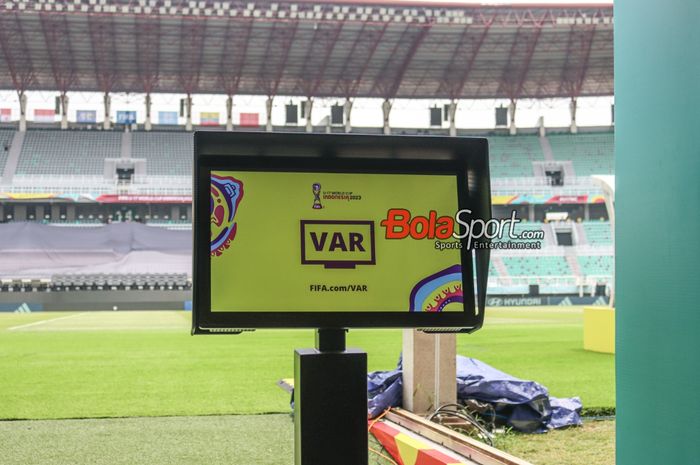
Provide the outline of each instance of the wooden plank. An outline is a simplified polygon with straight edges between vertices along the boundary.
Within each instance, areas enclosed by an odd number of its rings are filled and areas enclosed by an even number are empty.
[[[402,409],[395,408],[387,413],[384,418],[448,448],[481,465],[532,465],[532,464],[467,436],[458,433],[448,428],[433,422],[429,421],[422,417]]]

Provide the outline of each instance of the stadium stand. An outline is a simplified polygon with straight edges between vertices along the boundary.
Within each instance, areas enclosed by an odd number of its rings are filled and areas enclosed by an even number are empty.
[[[104,174],[104,158],[121,158],[121,136],[120,132],[98,131],[29,130],[25,139],[16,173],[20,176],[31,175],[100,176]],[[147,160],[147,176],[160,178],[190,176],[192,172],[193,139],[191,133],[183,131],[136,131],[131,136],[130,158]],[[588,176],[594,174],[611,174],[613,170],[613,145],[614,137],[612,133],[578,134],[557,134],[548,137],[557,161],[572,161],[577,176]],[[538,135],[522,135],[518,136],[489,136],[491,175],[495,178],[534,178],[533,162],[543,162],[544,158]],[[8,152],[1,149],[12,142],[13,130],[0,130],[0,169],[4,167]]]
[[[519,236],[521,235],[523,231],[544,231],[545,227],[545,223],[535,222],[521,222],[515,224],[513,228],[514,235]],[[512,239],[508,236],[510,229],[508,229],[502,238],[495,240],[505,242],[511,241],[512,242],[527,242],[533,239]]]
[[[609,222],[605,221],[590,221],[582,223],[587,242],[592,245],[607,245],[612,244],[612,230]]]
[[[179,220],[172,220],[168,221],[164,220],[149,220],[146,225],[153,227],[159,227],[171,230],[191,230],[192,226],[191,221]]]
[[[493,136],[489,137],[489,150],[491,175],[495,177],[529,177],[533,176],[533,169],[532,162],[537,161],[544,161],[544,156],[540,144],[538,136],[526,135],[514,137],[508,136]]]
[[[95,176],[104,174],[104,158],[119,158],[121,154],[121,135],[116,132],[77,131],[34,130],[27,132],[22,149],[16,173],[18,175],[76,175]]]
[[[596,276],[609,276],[613,275],[614,263],[613,257],[609,255],[599,255],[597,256],[578,256],[578,261],[581,269],[581,273],[585,276],[595,275]]]
[[[80,290],[128,290],[132,289],[143,290],[182,290],[191,288],[191,282],[185,273],[143,274],[96,274],[61,274],[52,276],[48,288],[57,291]]]
[[[135,132],[132,136],[131,158],[143,158],[147,160],[147,172],[149,176],[191,176],[193,169],[193,138],[191,133],[185,132]]]
[[[489,276],[498,276],[498,271],[495,266],[493,262],[490,262],[489,265]]]
[[[0,178],[4,170],[9,153],[10,146],[14,135],[15,130],[6,130],[2,129],[4,130],[0,130]]]
[[[29,129],[22,146],[17,173],[6,188],[8,192],[33,192],[40,188],[47,192],[84,195],[94,203],[97,195],[121,193],[140,195],[191,195],[191,184],[193,141],[191,133],[182,130],[134,131],[125,138],[123,131],[110,131]],[[499,250],[493,255],[489,268],[491,281],[488,293],[518,295],[528,294],[528,284],[539,284],[542,293],[579,294],[579,286],[586,286],[586,293],[592,289],[586,277],[595,277],[595,283],[611,281],[613,269],[611,225],[608,221],[587,221],[572,225],[581,238],[562,257],[551,224],[523,220],[513,228],[517,235],[526,230],[543,230],[542,252]],[[14,276],[22,281],[6,283],[3,289],[18,291],[22,289],[79,290],[169,289],[168,284],[153,273],[169,270],[164,266],[146,273],[142,260],[152,260],[135,254],[116,273],[107,267],[90,266],[72,271],[60,270],[53,276],[30,271]],[[529,194],[551,196],[563,193],[540,181],[532,163],[546,160],[538,135],[526,134],[514,136],[489,135],[491,174],[497,184],[502,179],[500,190],[507,195]],[[580,181],[591,173],[612,172],[612,155],[613,133],[598,133],[556,134],[547,136],[557,161],[571,160]],[[50,218],[37,217],[35,221],[68,228],[72,231],[100,228],[108,221],[118,224],[125,219],[120,209],[78,206],[72,215],[56,214],[48,202],[43,208],[44,213],[53,212]],[[134,211],[125,218],[146,223],[151,229],[184,233],[192,228],[188,216],[168,205],[155,210],[143,205],[128,207]],[[105,158],[121,158],[146,159],[146,176],[125,184],[118,184],[104,177]],[[573,184],[559,189],[569,189],[574,196],[582,193],[595,183],[585,185]],[[14,131],[2,129],[0,133],[0,145],[12,142]],[[7,152],[0,151],[0,169],[5,163]],[[507,236],[498,241],[524,242],[528,239],[512,239]],[[173,261],[174,271],[182,271],[180,261]],[[34,278],[50,281],[32,284]]]
[[[63,227],[99,227],[104,225],[106,223],[102,220],[92,218],[94,219],[82,219],[70,221],[42,221],[42,223],[52,226]]]
[[[563,256],[519,256],[515,257],[504,257],[503,261],[510,275],[531,276],[572,276],[573,272]]]
[[[614,135],[611,131],[607,133],[579,134],[556,134],[547,136],[555,159],[559,161],[571,160],[575,171],[576,176],[609,175],[614,173]]]
[[[140,274],[105,274],[100,273],[96,274],[59,274],[53,275],[49,278],[39,279],[1,279],[0,284],[0,292],[23,292],[42,291],[49,292],[72,291],[79,290],[83,291],[96,290],[102,291],[117,290],[184,290],[191,289],[192,283],[186,273]]]
[[[162,273],[190,273],[193,146],[191,130],[199,121],[183,112],[187,98],[180,100],[183,125],[145,122],[141,103],[120,104],[117,114],[110,107],[110,93],[142,93],[147,82],[154,93],[259,96],[274,98],[332,98],[447,99],[456,102],[487,98],[509,99],[527,108],[527,99],[587,97],[613,94],[613,6],[530,5],[514,7],[482,5],[427,5],[382,16],[385,27],[403,33],[379,35],[377,45],[357,47],[349,61],[347,43],[366,44],[366,18],[344,13],[339,5],[310,2],[224,3],[232,17],[254,16],[244,46],[250,50],[232,62],[189,46],[190,36],[184,29],[167,35],[168,47],[134,46],[133,41],[105,41],[91,26],[117,21],[122,36],[151,38],[153,27],[196,18],[207,20],[207,41],[225,43],[233,18],[200,8],[199,14],[184,2],[173,2],[166,15],[133,2],[83,1],[65,28],[53,28],[52,14],[37,22],[35,8],[20,6],[2,22],[10,37],[22,37],[27,46],[4,47],[3,61],[32,72],[28,82],[0,69],[1,88],[21,92],[47,91],[76,92],[102,90],[89,104],[104,103],[107,119],[77,117],[83,101],[46,120],[25,120],[31,111],[9,111],[21,119],[0,122],[0,238],[0,253],[0,279],[11,280],[3,289],[52,289],[55,281],[70,289],[131,289],[171,280]],[[492,192],[500,213],[516,208],[520,217],[543,221],[547,212],[568,211],[573,219],[600,218],[602,189],[589,175],[613,173],[613,135],[610,127],[578,128],[578,134],[556,134],[570,128],[546,129],[508,127],[508,117],[491,130],[457,127],[455,114],[444,107],[440,124],[422,128],[390,127],[388,116],[384,127],[347,127],[352,133],[485,136],[489,138]],[[544,292],[582,294],[584,276],[612,272],[612,241],[609,222],[572,224],[573,246],[559,247],[553,224],[528,222],[515,226],[516,235],[525,230],[543,230],[542,251],[494,250],[489,270],[495,284],[488,292],[528,295],[530,284],[539,284]],[[473,72],[458,86],[453,80],[454,63],[434,50],[470,50],[474,31],[463,32],[467,20],[483,30],[484,47],[474,57]],[[522,78],[515,93],[511,82],[514,51],[507,53],[495,46],[503,41],[517,43],[522,27],[539,33],[532,55],[522,66]],[[551,53],[566,42],[577,47],[576,37],[583,33],[591,40],[583,69],[565,53]],[[244,123],[237,113],[255,111],[256,123],[248,129],[261,130],[274,109],[245,108],[239,98],[226,127]],[[342,25],[342,40],[319,43],[316,22],[319,15],[327,22]],[[83,60],[55,67],[55,53],[46,53],[46,26],[51,26],[58,51]],[[317,104],[312,132],[346,132],[344,125],[326,125]],[[319,66],[319,53],[303,53],[311,45],[327,47],[328,63],[342,62],[344,66]],[[283,16],[295,34],[269,34]],[[304,123],[272,126],[271,131],[305,132]],[[149,251],[124,241],[135,235],[148,239]],[[122,110],[138,112],[139,120],[134,123],[118,118]],[[383,5],[364,3],[365,15],[377,16]],[[573,96],[568,78],[573,72],[582,77]],[[318,70],[314,79],[298,74],[298,68]],[[198,97],[196,110],[217,111]],[[112,235],[117,248],[97,240]],[[40,238],[28,255],[25,241]],[[442,25],[426,29],[419,25],[425,21]],[[548,17],[557,28],[533,19]],[[147,98],[146,113],[157,113]],[[196,80],[190,64],[198,62]],[[338,85],[352,77],[350,87]],[[176,71],[166,64],[182,63]],[[174,246],[160,250],[171,239]],[[82,253],[68,252],[75,245]],[[82,54],[84,46],[95,53]],[[199,130],[224,128],[224,124]]]

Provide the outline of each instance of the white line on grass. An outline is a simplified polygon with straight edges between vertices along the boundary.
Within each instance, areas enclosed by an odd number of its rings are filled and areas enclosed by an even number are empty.
[[[75,327],[67,326],[60,326],[56,328],[39,329],[35,331],[69,332],[82,331],[99,331],[103,332],[110,331],[143,331],[160,330],[187,331],[188,328],[181,326],[73,326]]]
[[[12,331],[26,328],[34,326],[43,324],[49,322],[54,322],[60,320],[68,319],[77,317],[85,314],[88,312],[81,312],[81,313],[63,316],[62,317],[52,318],[48,319],[21,325],[15,326],[8,328],[8,331]]]

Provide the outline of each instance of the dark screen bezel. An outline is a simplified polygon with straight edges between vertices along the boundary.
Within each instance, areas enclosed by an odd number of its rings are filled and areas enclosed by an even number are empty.
[[[460,255],[461,259],[464,296],[464,311],[439,313],[405,312],[358,311],[270,312],[212,312],[211,307],[210,289],[209,202],[210,173],[214,170],[237,171],[316,172],[339,173],[431,174],[455,176],[457,180],[458,205],[460,210],[467,208],[475,210],[470,199],[470,158],[484,151],[483,139],[451,138],[448,145],[443,137],[403,137],[249,133],[218,133],[206,132],[195,135],[194,221],[193,288],[193,333],[207,333],[230,329],[265,328],[332,328],[336,327],[433,328],[477,328],[483,323],[483,312],[479,312],[474,296],[473,258],[464,239]],[[441,159],[413,158],[402,157],[401,147],[427,152],[441,150]],[[357,158],[341,156],[358,143],[360,148],[372,147],[372,158]],[[297,153],[308,153],[310,156],[284,156],[284,147],[294,146]]]

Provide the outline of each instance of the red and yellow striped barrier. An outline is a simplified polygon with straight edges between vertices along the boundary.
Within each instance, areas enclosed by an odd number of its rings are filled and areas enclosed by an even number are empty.
[[[404,433],[398,429],[383,421],[379,421],[372,424],[370,431],[399,465],[460,465],[468,463],[447,455],[437,449],[426,440],[419,439]]]

